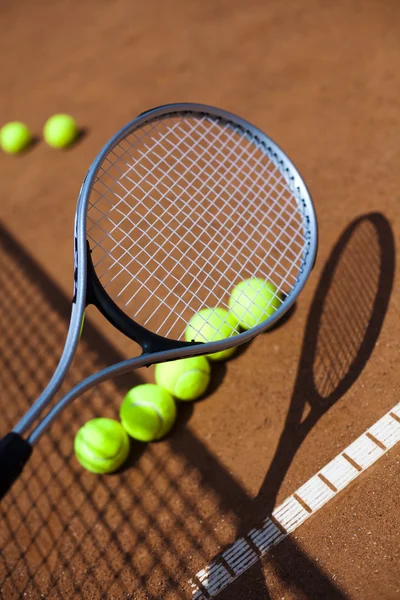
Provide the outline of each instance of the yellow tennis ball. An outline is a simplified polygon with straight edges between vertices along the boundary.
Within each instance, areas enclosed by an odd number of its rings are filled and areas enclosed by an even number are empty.
[[[271,316],[279,308],[282,303],[282,299],[276,288],[271,282],[258,278],[249,278],[236,285],[231,294],[229,301],[229,307],[231,312],[237,319],[240,325],[244,329],[250,329],[261,323]]]
[[[211,369],[208,360],[203,356],[198,356],[157,364],[155,368],[155,379],[157,384],[165,389],[179,400],[184,401],[194,400],[200,397],[205,393],[210,381],[210,373]]]
[[[82,321],[81,322],[80,333],[80,337],[81,337],[83,332],[85,321],[85,313],[83,313]]]
[[[76,122],[71,116],[64,114],[56,114],[49,118],[44,125],[43,134],[44,138],[48,145],[55,148],[64,148],[70,146],[76,139],[78,135],[78,128]]]
[[[130,447],[129,437],[124,429],[118,421],[106,418],[97,418],[89,421],[81,428],[76,435],[74,443],[74,448],[76,456],[80,464],[86,469],[94,473],[101,474],[114,472],[123,464],[129,455]]]
[[[141,384],[129,390],[121,406],[120,415],[122,425],[131,437],[140,441],[147,442],[157,440],[165,436],[171,429],[176,419],[176,405],[174,400],[170,393],[165,389],[155,384]]]
[[[16,154],[26,149],[32,143],[32,136],[27,126],[21,122],[10,122],[2,127],[0,131],[0,143],[2,150],[9,154]]]
[[[237,334],[237,321],[233,315],[226,310],[220,307],[214,308],[206,308],[201,310],[192,317],[189,322],[185,332],[185,337],[186,341],[211,342],[225,339]],[[226,350],[207,355],[212,360],[218,361],[228,359],[235,351],[237,347],[233,347]]]

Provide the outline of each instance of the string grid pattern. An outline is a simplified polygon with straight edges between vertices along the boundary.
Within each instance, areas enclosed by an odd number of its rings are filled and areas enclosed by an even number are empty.
[[[114,301],[132,318],[150,330],[167,337],[182,338],[187,324],[193,314],[205,307],[228,307],[229,296],[234,286],[245,278],[258,277],[270,281],[275,287],[281,302],[294,287],[304,261],[307,235],[304,208],[296,195],[284,170],[269,154],[260,141],[230,122],[206,115],[184,113],[156,119],[131,133],[112,149],[103,161],[93,185],[89,201],[87,229],[95,270],[103,286]],[[251,311],[252,304],[243,297],[247,310]]]

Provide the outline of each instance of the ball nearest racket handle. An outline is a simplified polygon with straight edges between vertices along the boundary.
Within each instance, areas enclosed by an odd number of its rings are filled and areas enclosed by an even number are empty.
[[[32,452],[32,446],[28,441],[18,434],[14,432],[10,432],[0,440],[0,500],[4,497],[21,473]]]

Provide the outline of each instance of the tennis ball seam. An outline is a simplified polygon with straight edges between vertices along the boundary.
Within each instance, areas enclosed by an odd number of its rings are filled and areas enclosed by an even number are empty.
[[[107,455],[109,456],[104,457],[96,456],[95,454],[95,450],[88,441],[85,437],[85,432],[82,432],[82,433],[81,437],[80,435],[81,441],[88,450],[94,455],[94,459],[97,461],[108,461],[118,456],[120,452],[124,445],[120,442],[116,453],[112,454]],[[83,456],[82,452],[79,450],[76,452],[82,456]]]
[[[181,378],[185,378],[189,375],[194,375],[201,374],[207,376],[209,376],[210,372],[200,368],[192,368],[182,373],[178,376],[176,384]],[[176,386],[177,385],[173,386],[176,387]]]
[[[91,448],[86,445],[85,444],[85,449],[90,452],[90,461],[92,461],[98,463],[105,463],[111,461],[116,458],[119,458],[118,454],[107,456],[109,457],[102,457],[96,456]],[[83,460],[87,460],[88,457],[86,456],[84,452],[77,450],[79,451],[76,451],[77,456],[83,459]]]
[[[196,375],[200,374],[206,376],[208,379],[210,375],[210,372],[205,370],[201,368],[192,368],[180,374],[175,383],[174,388],[174,394],[178,394],[177,388],[179,387],[179,382],[180,382],[189,375]]]
[[[196,373],[201,373],[207,375],[209,374],[209,371],[207,371],[201,368],[196,367],[196,368],[189,369],[179,375],[179,378],[186,375]]]
[[[156,414],[158,418],[159,426],[156,434],[155,435],[156,438],[160,436],[162,433],[164,422],[161,412],[158,406],[155,405],[150,402],[142,400],[135,400],[128,406],[132,407],[136,406],[140,406],[147,407],[153,409]]]

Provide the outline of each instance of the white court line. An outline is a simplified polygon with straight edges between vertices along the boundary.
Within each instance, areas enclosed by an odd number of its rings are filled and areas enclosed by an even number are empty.
[[[298,527],[382,456],[400,440],[400,402],[341,453],[312,477],[272,512],[271,518],[266,518],[261,526],[250,531],[248,535],[237,540],[226,550],[214,559],[200,571],[190,583],[194,600],[208,600],[214,597],[248,569],[272,548]]]

